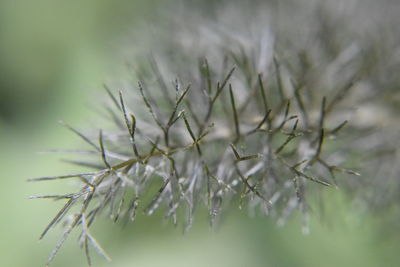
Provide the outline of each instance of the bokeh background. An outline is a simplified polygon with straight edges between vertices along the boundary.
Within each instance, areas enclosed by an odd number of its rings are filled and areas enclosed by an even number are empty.
[[[121,41],[132,34],[135,27],[144,27],[141,21],[159,7],[161,1],[129,0],[123,1],[91,0],[82,1],[18,0],[0,0],[0,201],[0,266],[43,266],[50,252],[61,233],[60,227],[53,230],[42,242],[37,241],[39,234],[63,204],[46,200],[28,200],[29,195],[52,193],[65,188],[64,182],[26,183],[27,178],[70,172],[73,167],[60,161],[60,155],[37,153],[47,149],[80,147],[81,141],[56,122],[61,119],[84,130],[95,113],[95,105],[104,93],[101,85],[111,79],[123,77],[124,65],[120,57]],[[246,211],[230,211],[218,229],[210,229],[206,216],[199,215],[191,231],[183,236],[181,229],[162,223],[159,217],[141,217],[134,223],[126,226],[114,225],[109,220],[99,221],[92,231],[114,260],[109,264],[98,256],[94,256],[95,266],[271,266],[397,266],[400,261],[400,242],[396,229],[387,229],[378,216],[353,209],[352,202],[341,192],[332,190],[324,196],[327,205],[323,211],[316,212],[311,221],[311,232],[308,236],[301,233],[301,224],[296,217],[283,227],[278,227],[273,220],[262,217],[249,217]],[[54,262],[52,266],[87,266],[83,251],[77,246],[76,237],[72,236],[67,242]],[[131,49],[135,50],[135,36],[131,36]]]

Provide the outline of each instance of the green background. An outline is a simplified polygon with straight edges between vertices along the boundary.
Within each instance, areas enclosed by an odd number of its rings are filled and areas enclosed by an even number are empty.
[[[95,107],[104,93],[101,89],[102,83],[112,79],[117,79],[123,62],[117,58],[120,40],[131,34],[134,27],[157,6],[157,1],[111,1],[101,0],[71,1],[52,1],[48,0],[28,1],[0,0],[0,184],[0,266],[43,266],[53,246],[62,232],[60,228],[53,229],[41,242],[37,242],[38,236],[63,203],[44,200],[29,200],[27,196],[58,192],[73,187],[64,182],[26,183],[27,178],[71,172],[77,169],[60,161],[58,155],[36,153],[47,149],[80,147],[80,140],[56,123],[61,119],[82,129],[100,126],[87,123],[95,114]],[[324,195],[327,206],[324,213],[317,212],[318,206],[314,204],[310,235],[302,235],[300,222],[295,218],[286,226],[278,227],[272,219],[261,217],[249,217],[246,211],[230,211],[218,229],[210,229],[206,217],[198,214],[193,230],[183,236],[181,229],[162,222],[159,215],[152,217],[139,217],[135,223],[126,226],[114,225],[107,220],[98,223],[92,231],[113,259],[112,263],[107,263],[93,252],[95,266],[311,266],[398,266],[400,245],[399,233],[382,225],[378,217],[352,208],[351,201],[344,196],[340,190],[329,190]],[[86,266],[85,258],[76,241],[76,236],[71,236],[54,262],[53,266]],[[131,37],[133,50],[136,38]]]

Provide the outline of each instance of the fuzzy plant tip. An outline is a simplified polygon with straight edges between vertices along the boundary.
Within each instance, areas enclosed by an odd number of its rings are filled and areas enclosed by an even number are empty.
[[[64,232],[49,257],[47,265],[51,263],[72,231],[79,231],[79,242],[86,255],[88,264],[92,263],[89,251],[93,249],[107,260],[111,259],[91,233],[90,226],[103,215],[115,222],[133,222],[138,214],[151,215],[159,213],[185,231],[189,230],[199,208],[208,210],[209,222],[213,225],[232,208],[249,209],[273,218],[282,225],[297,211],[304,220],[303,230],[307,233],[311,197],[315,192],[340,188],[352,189],[357,182],[358,171],[347,169],[358,165],[351,164],[350,153],[362,152],[366,138],[358,133],[364,128],[351,120],[354,109],[371,95],[360,94],[384,79],[374,76],[372,69],[380,71],[381,65],[365,57],[365,51],[374,51],[379,44],[370,39],[359,23],[357,13],[340,11],[332,4],[321,1],[293,1],[278,5],[273,1],[255,1],[249,6],[234,0],[231,4],[211,4],[215,12],[205,15],[200,12],[208,6],[204,3],[187,7],[181,16],[184,25],[175,22],[177,30],[166,29],[158,25],[160,36],[156,45],[153,37],[142,33],[143,39],[150,39],[150,47],[144,40],[144,50],[151,48],[152,56],[145,59],[139,56],[133,57],[138,66],[133,66],[135,83],[119,88],[109,85],[104,86],[108,101],[104,108],[112,127],[83,132],[65,123],[61,123],[85,143],[87,150],[71,150],[78,158],[67,162],[88,168],[85,172],[30,179],[29,181],[75,180],[79,186],[75,192],[58,195],[49,194],[31,197],[66,201],[64,205],[40,235],[41,240],[55,225],[63,225]],[[287,27],[290,11],[294,6],[298,13]],[[354,30],[336,24],[355,25]],[[349,151],[352,144],[358,144],[357,150]]]

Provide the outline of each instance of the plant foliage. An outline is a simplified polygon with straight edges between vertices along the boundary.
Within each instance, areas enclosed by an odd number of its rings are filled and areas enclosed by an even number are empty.
[[[348,189],[359,183],[359,179],[343,182],[336,178],[359,173],[343,167],[349,165],[349,144],[354,141],[369,140],[364,137],[356,138],[359,131],[369,127],[348,122],[360,100],[370,99],[375,92],[371,88],[379,79],[380,67],[376,50],[380,47],[361,32],[355,37],[354,30],[341,27],[348,22],[359,31],[358,17],[320,3],[312,4],[304,0],[281,5],[274,2],[264,4],[254,1],[250,7],[240,3],[215,5],[215,14],[188,17],[187,12],[179,18],[187,22],[170,30],[159,46],[151,45],[154,56],[133,66],[138,82],[117,92],[105,86],[110,103],[104,108],[115,125],[115,131],[99,130],[96,136],[86,135],[68,125],[63,124],[91,147],[87,152],[96,156],[96,161],[78,160],[73,163],[88,167],[94,171],[33,179],[29,181],[77,179],[82,186],[75,192],[63,195],[44,195],[31,198],[65,199],[66,203],[41,234],[42,239],[51,228],[65,220],[65,231],[48,259],[49,265],[73,229],[80,229],[80,240],[90,265],[89,244],[107,259],[110,259],[88,230],[102,212],[115,221],[133,221],[139,212],[148,215],[159,212],[176,224],[182,224],[186,232],[192,224],[196,210],[203,206],[207,209],[211,225],[230,207],[256,209],[283,224],[295,210],[300,211],[306,232],[309,213],[308,193],[315,190],[332,190],[343,185]],[[298,7],[300,14],[288,19],[294,7]],[[344,130],[346,135],[341,143],[340,135]],[[78,207],[77,212],[71,212],[73,207]]]

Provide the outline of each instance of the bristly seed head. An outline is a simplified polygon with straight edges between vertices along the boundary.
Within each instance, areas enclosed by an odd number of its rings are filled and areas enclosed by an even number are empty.
[[[135,73],[139,81],[134,90],[120,90],[118,98],[109,87],[105,86],[110,102],[110,112],[117,127],[116,132],[99,130],[97,141],[66,124],[62,123],[93,148],[98,160],[96,164],[83,161],[73,162],[96,170],[89,172],[31,179],[35,181],[77,178],[82,184],[78,192],[62,195],[45,195],[30,198],[68,199],[64,206],[46,228],[41,237],[51,228],[70,215],[64,234],[50,256],[47,264],[51,263],[61,246],[73,229],[81,229],[80,241],[90,263],[88,244],[92,245],[98,253],[109,259],[107,255],[89,232],[89,228],[98,216],[106,211],[114,221],[133,221],[140,212],[149,215],[162,211],[174,224],[182,224],[185,232],[191,227],[197,206],[205,206],[208,210],[211,225],[223,214],[226,207],[238,205],[242,209],[247,202],[249,207],[277,217],[278,224],[284,224],[294,211],[300,210],[307,230],[308,214],[307,192],[321,188],[338,187],[341,182],[336,180],[336,173],[359,175],[357,172],[338,166],[337,162],[345,161],[346,156],[338,158],[335,148],[330,145],[345,127],[350,124],[347,117],[342,119],[343,103],[359,83],[369,82],[370,63],[363,58],[361,45],[337,39],[335,29],[320,15],[327,10],[317,8],[309,19],[302,18],[312,28],[305,32],[313,43],[309,48],[295,45],[297,40],[304,42],[303,38],[274,25],[274,15],[268,24],[260,14],[251,17],[240,15],[242,11],[220,6],[215,18],[198,17],[190,18],[181,31],[171,33],[161,47],[154,45],[160,60],[151,57],[149,67]],[[273,10],[274,6],[257,3],[250,10]],[[133,92],[137,96],[134,103],[124,95]],[[79,207],[78,212],[71,215],[69,210],[74,206]],[[302,13],[308,14],[308,6],[304,4]],[[178,211],[185,211],[183,218],[178,217]],[[314,20],[322,20],[318,29]],[[351,33],[344,31],[343,35],[352,38]]]

